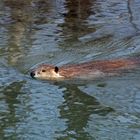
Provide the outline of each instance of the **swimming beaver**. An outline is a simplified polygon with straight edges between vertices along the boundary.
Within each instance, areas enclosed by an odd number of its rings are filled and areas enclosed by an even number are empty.
[[[57,80],[72,79],[76,78],[85,79],[93,79],[102,77],[106,76],[110,76],[117,75],[123,71],[126,70],[130,70],[136,68],[140,63],[140,59],[138,58],[126,58],[128,59],[123,59],[105,60],[100,60],[87,62],[78,64],[68,65],[64,65],[58,68],[57,66],[50,65],[46,64],[42,64],[40,65],[35,69],[30,72],[31,77],[44,80]]]

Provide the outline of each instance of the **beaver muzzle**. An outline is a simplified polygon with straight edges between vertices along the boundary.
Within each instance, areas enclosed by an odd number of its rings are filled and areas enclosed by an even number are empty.
[[[32,78],[35,78],[35,73],[36,72],[32,71],[31,70],[30,75]]]

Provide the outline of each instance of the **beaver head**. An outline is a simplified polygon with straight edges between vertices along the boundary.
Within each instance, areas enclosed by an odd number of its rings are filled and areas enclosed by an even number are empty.
[[[41,80],[45,79],[43,80],[47,79],[45,80],[59,79],[61,77],[62,78],[64,77],[60,75],[59,72],[59,68],[56,66],[48,65],[44,64],[46,65],[41,65],[37,68],[33,70],[32,70],[30,74],[32,78],[43,79]]]

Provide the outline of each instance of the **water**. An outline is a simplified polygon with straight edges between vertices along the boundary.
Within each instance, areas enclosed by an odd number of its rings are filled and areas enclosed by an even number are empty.
[[[0,3],[0,139],[9,140],[28,140],[32,139],[37,140],[125,140],[140,140],[140,71],[132,71],[120,77],[115,77],[92,81],[76,81],[60,82],[40,81],[32,79],[29,75],[29,70],[35,65],[44,62],[59,65],[83,62],[95,59],[106,59],[119,58],[140,55],[140,25],[140,0],[129,0],[125,1],[117,0],[109,0],[105,1],[97,0],[47,0],[28,0],[24,1],[12,0],[1,0]]]

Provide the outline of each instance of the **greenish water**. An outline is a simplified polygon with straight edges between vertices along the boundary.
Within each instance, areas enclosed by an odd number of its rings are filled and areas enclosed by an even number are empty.
[[[32,79],[29,75],[30,69],[35,65],[44,62],[51,64],[63,65],[63,64],[84,62],[96,59],[108,59],[140,55],[140,49],[140,1],[138,0],[130,0],[126,1],[116,0],[107,0],[105,1],[97,0],[28,0],[24,1],[14,0],[1,0],[0,3],[0,139],[5,140],[68,140],[140,140],[140,72],[135,70],[118,77],[106,78],[101,80],[91,81],[76,81],[58,82],[40,81]]]

